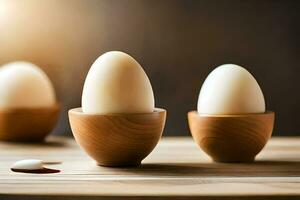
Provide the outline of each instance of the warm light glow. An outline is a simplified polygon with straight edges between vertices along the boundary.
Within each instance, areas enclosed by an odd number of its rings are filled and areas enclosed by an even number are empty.
[[[9,15],[9,12],[11,9],[12,2],[8,0],[0,0],[0,25],[4,24],[5,20],[6,22],[5,18],[6,20],[8,13]]]

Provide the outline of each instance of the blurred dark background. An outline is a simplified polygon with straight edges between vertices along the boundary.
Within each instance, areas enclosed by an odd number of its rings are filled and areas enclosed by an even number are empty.
[[[27,60],[39,65],[49,76],[53,83],[56,90],[58,100],[62,103],[63,107],[60,120],[54,132],[58,134],[70,134],[67,113],[68,109],[80,106],[81,92],[85,77],[93,61],[104,52],[112,50],[119,50],[127,52],[139,61],[150,78],[155,94],[156,106],[166,108],[168,113],[165,135],[189,135],[186,117],[186,113],[190,110],[196,109],[198,94],[201,86],[207,74],[217,66],[226,63],[235,63],[247,68],[256,78],[264,92],[268,110],[276,110],[276,125],[274,135],[300,135],[299,121],[300,101],[300,1],[277,0],[263,1],[244,0],[238,1],[228,0],[224,1],[204,0],[163,0],[159,1],[143,0],[42,0],[0,0],[0,64],[16,60]]]

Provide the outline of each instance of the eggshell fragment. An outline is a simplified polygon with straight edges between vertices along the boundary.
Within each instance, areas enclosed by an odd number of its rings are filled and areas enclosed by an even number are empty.
[[[22,170],[36,170],[43,169],[43,162],[42,160],[32,159],[27,159],[25,160],[21,160],[14,163],[11,167],[11,169]]]

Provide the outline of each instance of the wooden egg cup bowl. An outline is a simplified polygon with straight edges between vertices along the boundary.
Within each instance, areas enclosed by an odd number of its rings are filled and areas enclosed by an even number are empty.
[[[154,112],[150,113],[128,114],[87,114],[83,113],[81,108],[77,108],[69,110],[69,118],[72,131],[76,141],[87,153],[91,157],[96,161],[98,165],[115,167],[130,166],[138,166],[145,157],[149,155],[156,145],[161,137],[164,128],[166,117],[166,110],[158,108],[155,108]]]
[[[16,142],[39,142],[43,141],[45,137],[49,134],[54,127],[58,119],[60,108],[59,104],[56,104],[51,107],[39,108],[14,108],[0,109],[0,140]]]
[[[188,121],[192,136],[201,149],[209,155],[215,162],[253,162],[256,156],[263,148],[271,136],[273,130],[275,114],[269,111],[259,114],[228,115],[202,115],[195,111],[188,112]]]

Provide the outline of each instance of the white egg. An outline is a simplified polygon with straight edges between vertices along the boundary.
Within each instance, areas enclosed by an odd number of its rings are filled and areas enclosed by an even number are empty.
[[[198,104],[198,112],[201,114],[238,114],[257,113],[261,113],[265,112],[265,102],[263,94],[259,85],[253,76],[245,69],[237,65],[231,64],[226,64],[218,67],[209,74],[204,83],[202,87],[199,95]]]
[[[52,85],[48,77],[42,70],[32,63],[18,61],[20,62],[14,62],[3,65],[0,69],[0,108],[25,108],[46,107],[51,106],[55,104],[55,93]]]
[[[14,163],[11,167],[11,169],[22,170],[36,170],[43,169],[43,162],[42,160],[32,159],[28,159],[26,160],[21,160]]]
[[[154,108],[154,97],[151,84],[144,70],[136,60],[127,54],[119,51],[111,51],[102,55],[94,62],[89,71],[84,84],[82,99],[82,109],[84,113],[93,114],[120,113],[146,113],[153,112]]]

